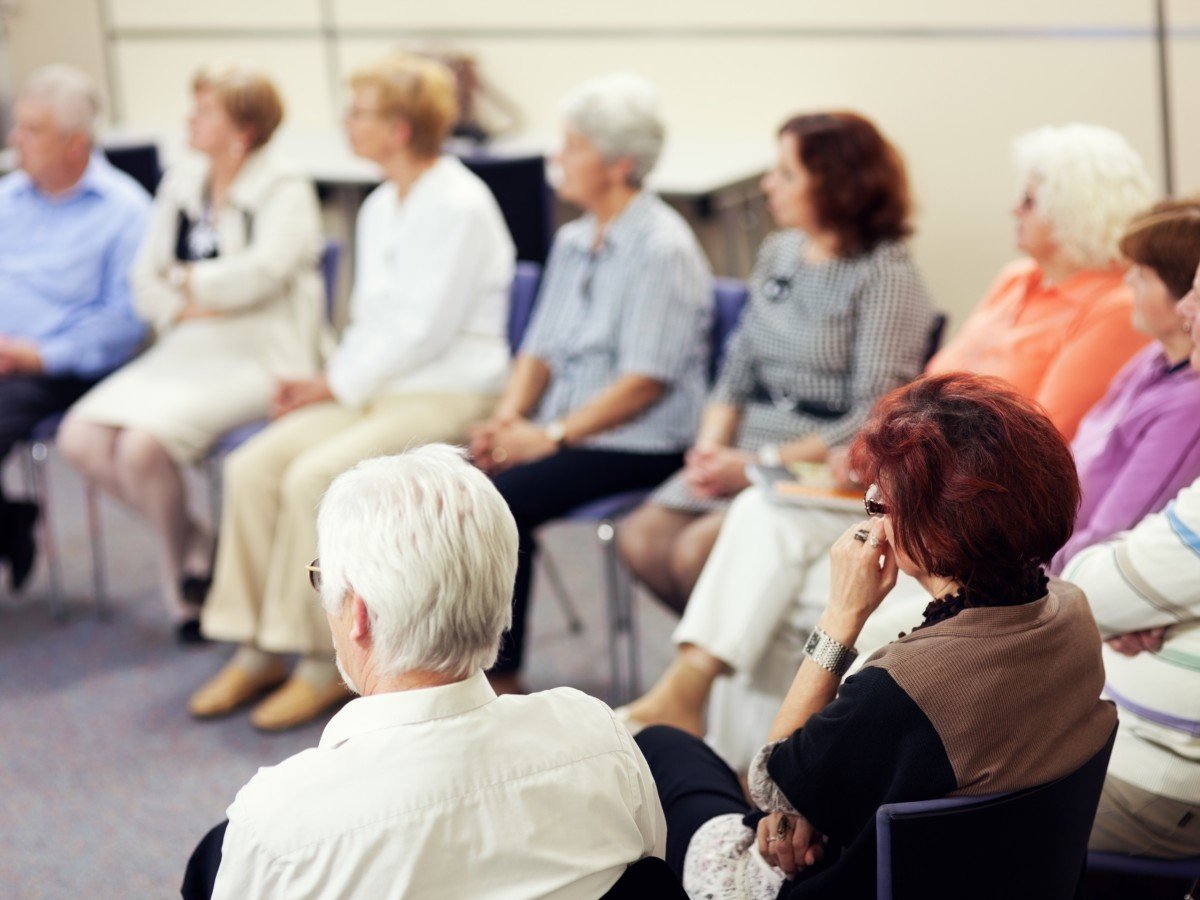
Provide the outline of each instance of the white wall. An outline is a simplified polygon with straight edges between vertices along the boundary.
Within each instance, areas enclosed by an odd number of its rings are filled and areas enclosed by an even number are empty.
[[[452,48],[475,55],[484,75],[519,106],[527,131],[549,135],[557,129],[557,105],[565,90],[588,76],[618,69],[638,70],[660,85],[673,136],[690,138],[768,135],[792,111],[852,107],[874,118],[902,149],[909,163],[920,210],[916,250],[938,302],[961,321],[997,268],[1012,255],[1009,209],[1014,193],[1008,144],[1017,133],[1043,123],[1079,120],[1108,125],[1124,133],[1144,156],[1162,186],[1163,169],[1152,0],[1017,0],[1004,4],[963,3],[959,0],[846,0],[837,4],[795,0],[609,0],[604,5],[554,0],[442,0],[440,4],[402,0],[104,0],[109,30],[81,15],[72,42],[52,40],[45,29],[15,42],[25,48],[17,68],[76,53],[92,68],[110,52],[113,96],[121,124],[159,129],[177,127],[186,109],[188,76],[199,63],[216,57],[251,58],[280,80],[292,128],[332,128],[342,101],[340,83],[349,67],[395,46]],[[1200,101],[1200,0],[1170,3],[1168,13],[1177,30],[1171,57],[1177,189],[1200,189],[1200,120],[1182,118]]]

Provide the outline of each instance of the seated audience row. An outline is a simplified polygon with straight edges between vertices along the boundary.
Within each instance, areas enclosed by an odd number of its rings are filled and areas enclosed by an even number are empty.
[[[1200,260],[1200,204],[1170,202],[1136,218],[1119,242],[1122,255],[1133,263],[1127,276],[1133,295],[1131,327],[1155,342],[1134,355],[1098,404],[1084,417],[1072,446],[1083,492],[1073,535],[1051,566],[1053,572],[1078,550],[1132,526],[1149,513],[1161,509],[1176,492],[1200,474],[1200,376],[1188,366],[1192,338],[1181,329],[1175,305],[1188,290]],[[825,553],[849,514],[776,505],[765,490],[752,489],[738,499],[673,638],[678,647],[677,658],[657,684],[626,713],[640,722],[669,724],[701,734],[705,700],[715,679],[735,672],[754,673],[777,641],[784,623],[792,632],[808,633],[824,604],[828,582]],[[914,584],[903,584],[889,605],[897,607],[902,596],[919,605],[921,593]],[[996,327],[992,338],[1004,342],[1010,336]],[[1076,377],[1077,384],[1091,381],[1086,369]]]

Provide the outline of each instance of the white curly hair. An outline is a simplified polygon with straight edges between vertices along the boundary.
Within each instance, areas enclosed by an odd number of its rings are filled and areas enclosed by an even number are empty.
[[[1040,127],[1015,139],[1014,156],[1022,188],[1036,187],[1037,208],[1049,225],[1063,253],[1073,262],[1085,268],[1106,268],[1121,261],[1118,242],[1131,217],[1149,205],[1156,194],[1142,158],[1120,134],[1108,128],[1087,124],[1073,123]]]

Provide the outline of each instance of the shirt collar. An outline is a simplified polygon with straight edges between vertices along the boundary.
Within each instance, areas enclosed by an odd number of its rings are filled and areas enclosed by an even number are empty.
[[[653,201],[650,194],[643,190],[637,192],[613,221],[609,223],[603,237],[602,251],[608,251],[626,245],[635,246],[645,228],[645,224],[649,216]],[[595,216],[589,212],[578,220],[578,226],[568,237],[569,243],[576,249],[586,253],[591,253],[596,233],[597,223]]]
[[[86,194],[105,196],[110,185],[109,176],[112,166],[98,149],[92,151],[88,164],[79,180],[68,190],[52,198],[53,202],[63,202],[73,200]],[[28,174],[18,169],[13,174],[16,190],[41,197],[48,197],[35,186]]]
[[[355,699],[340,710],[328,723],[319,742],[320,749],[331,749],[357,736],[393,727],[417,724],[464,714],[496,700],[496,694],[481,669],[464,680],[441,686],[414,690],[383,693]]]

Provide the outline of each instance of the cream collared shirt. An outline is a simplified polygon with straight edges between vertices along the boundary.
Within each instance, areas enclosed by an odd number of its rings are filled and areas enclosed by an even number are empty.
[[[448,686],[356,698],[330,721],[318,746],[258,772],[232,803],[214,897],[513,898],[597,898],[611,887],[629,864],[647,855],[664,855],[666,826],[654,783],[639,749],[605,704],[574,689],[560,688],[528,696],[496,696],[482,672]]]

